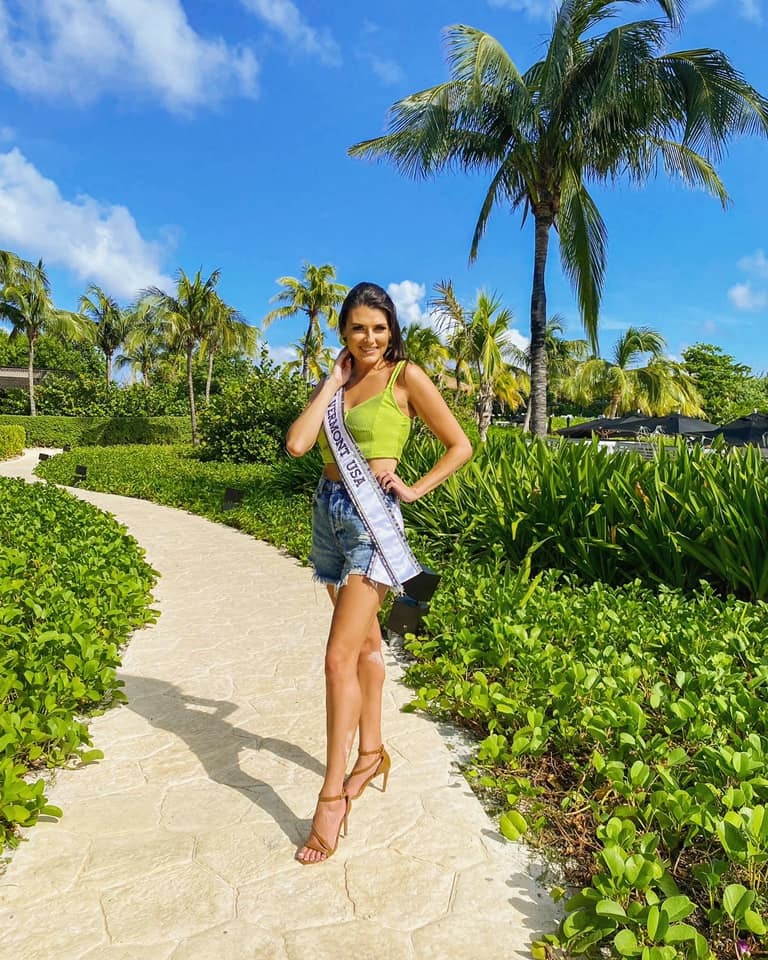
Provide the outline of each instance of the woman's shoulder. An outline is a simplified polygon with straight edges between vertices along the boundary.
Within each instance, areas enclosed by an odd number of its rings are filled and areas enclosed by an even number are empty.
[[[433,383],[422,367],[413,361],[409,360],[404,360],[397,379],[399,384],[403,386],[407,389],[422,389],[425,387],[434,387]]]

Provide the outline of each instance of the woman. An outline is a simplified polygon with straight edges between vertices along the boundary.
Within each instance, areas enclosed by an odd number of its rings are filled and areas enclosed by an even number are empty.
[[[322,427],[327,409],[339,390],[343,390],[344,422],[384,492],[391,511],[398,511],[397,501],[413,502],[431,491],[472,457],[472,446],[432,381],[417,365],[406,361],[394,303],[384,289],[372,283],[360,283],[349,291],[339,314],[339,333],[343,346],[328,377],[316,387],[304,411],[287,431],[286,448],[292,456],[303,456],[319,441],[325,464],[313,507],[313,539],[310,557],[318,580],[326,584],[334,608],[325,660],[327,728],[327,766],[309,837],[296,856],[303,865],[321,862],[335,853],[342,824],[345,828],[351,804],[374,778],[382,774],[385,789],[391,761],[383,746],[381,730],[382,690],[385,675],[377,613],[389,586],[367,577],[376,549],[345,487]],[[407,486],[395,471],[414,416],[419,416],[446,449],[434,467],[412,486]],[[350,775],[345,778],[346,765],[356,730],[358,734],[358,759]]]

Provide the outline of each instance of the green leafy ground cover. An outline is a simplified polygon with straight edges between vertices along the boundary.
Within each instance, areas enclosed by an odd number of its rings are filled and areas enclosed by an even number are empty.
[[[720,506],[701,551],[713,548],[715,534],[742,549],[729,524],[731,493],[725,483],[765,482],[757,462],[725,458],[694,476],[694,459],[675,483],[673,465],[608,457],[588,446],[553,452],[538,444],[526,452],[507,440],[494,446],[439,491],[405,511],[423,555],[437,561],[444,576],[423,636],[412,640],[409,679],[418,691],[413,706],[461,720],[483,741],[471,774],[479,788],[497,803],[502,831],[511,839],[520,836],[560,853],[568,881],[583,891],[567,901],[567,917],[559,933],[539,948],[546,954],[638,957],[642,960],[696,960],[762,948],[768,904],[768,713],[766,709],[768,604],[738,600],[702,581],[685,591],[657,583],[669,558],[672,532],[682,537],[679,514],[689,497]],[[319,466],[310,459],[269,468],[199,464],[186,449],[80,450],[41,465],[37,472],[68,483],[75,462],[89,463],[89,485],[181,506],[236,524],[305,557],[309,538],[310,494]],[[644,491],[633,498],[635,536],[645,551],[613,587],[598,578],[609,548],[589,521],[609,508],[618,512],[619,493],[630,494],[638,482]],[[540,562],[546,546],[561,563],[570,550],[581,551],[577,575],[546,570],[530,576],[530,564]],[[218,507],[224,484],[246,488],[244,509],[222,516]],[[411,448],[411,469],[422,472],[435,454],[428,440]],[[630,579],[642,555],[651,561],[658,554],[652,577]],[[683,553],[670,567],[684,570],[695,555]],[[634,555],[622,533],[622,564]],[[527,524],[533,531],[526,547],[517,541]],[[494,494],[485,473],[497,479],[502,489]],[[745,578],[764,570],[764,555]],[[578,533],[577,517],[585,519],[586,531]],[[546,542],[532,548],[547,530]]]
[[[46,803],[44,781],[35,775],[42,768],[59,766],[74,758],[87,763],[101,754],[86,748],[92,743],[83,717],[122,697],[115,674],[121,646],[135,628],[154,619],[148,604],[154,573],[142,558],[142,551],[113,519],[57,489],[43,484],[29,485],[17,480],[0,479],[0,847],[17,842],[17,826],[32,826],[41,813],[60,815],[60,811]]]

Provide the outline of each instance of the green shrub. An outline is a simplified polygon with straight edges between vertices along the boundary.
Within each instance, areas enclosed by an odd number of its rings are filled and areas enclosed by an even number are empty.
[[[38,475],[58,483],[73,484],[76,465],[87,466],[87,478],[81,485],[92,489],[141,498],[187,510],[236,527],[287,550],[306,563],[311,537],[311,490],[316,484],[320,469],[319,455],[315,454],[300,461],[287,459],[273,468],[266,465],[200,462],[193,447],[155,446],[79,448],[48,460],[37,467]],[[241,505],[235,510],[225,511],[221,508],[226,488],[242,490],[245,495]]]
[[[554,568],[576,573],[586,579],[614,583],[642,580],[692,590],[705,578],[720,590],[751,598],[768,599],[768,565],[765,561],[765,545],[768,541],[768,462],[762,461],[756,448],[709,452],[697,447],[689,451],[681,441],[670,449],[660,446],[654,459],[647,461],[633,453],[608,453],[594,444],[561,443],[553,448],[513,431],[503,435],[492,435],[470,463],[427,497],[403,508],[410,525],[449,557],[456,550],[481,559],[496,544],[508,560],[517,564],[529,556],[535,570]],[[401,470],[407,481],[426,472],[439,454],[439,445],[429,439],[414,444]]]
[[[274,463],[283,456],[285,436],[288,428],[305,406],[308,395],[307,385],[298,375],[285,373],[263,357],[261,365],[248,379],[228,383],[220,395],[212,398],[209,406],[202,410],[200,416],[200,434],[203,446],[201,453],[205,458],[233,463]]]
[[[26,436],[24,428],[20,426],[6,426],[0,425],[0,459],[5,459],[17,456],[23,452]]]
[[[34,389],[38,414],[53,416],[132,417],[183,415],[189,416],[189,407],[184,383],[160,383],[147,387],[141,384],[126,385],[113,382],[108,385],[103,375],[83,372],[67,376],[50,374]],[[29,412],[29,401],[26,389],[0,391],[0,413],[24,415]]]
[[[179,443],[188,442],[192,433],[188,417],[80,417],[39,415],[35,417],[23,416],[0,415],[0,425],[20,425],[26,430],[27,446],[56,447],[82,445],[91,445]]]
[[[60,811],[46,804],[43,780],[33,780],[36,769],[60,765],[75,757],[87,763],[101,754],[84,749],[92,743],[83,717],[110,702],[123,699],[115,673],[121,647],[133,629],[155,618],[147,605],[154,574],[136,544],[112,518],[52,486],[0,478],[0,744],[0,845],[17,842],[16,826],[32,826],[41,813],[59,815]]]

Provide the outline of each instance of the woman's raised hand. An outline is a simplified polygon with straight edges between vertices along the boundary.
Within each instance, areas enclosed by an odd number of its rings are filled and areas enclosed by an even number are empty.
[[[341,387],[345,385],[351,377],[352,369],[352,357],[348,349],[344,347],[337,356],[328,379],[332,381],[337,387]]]

